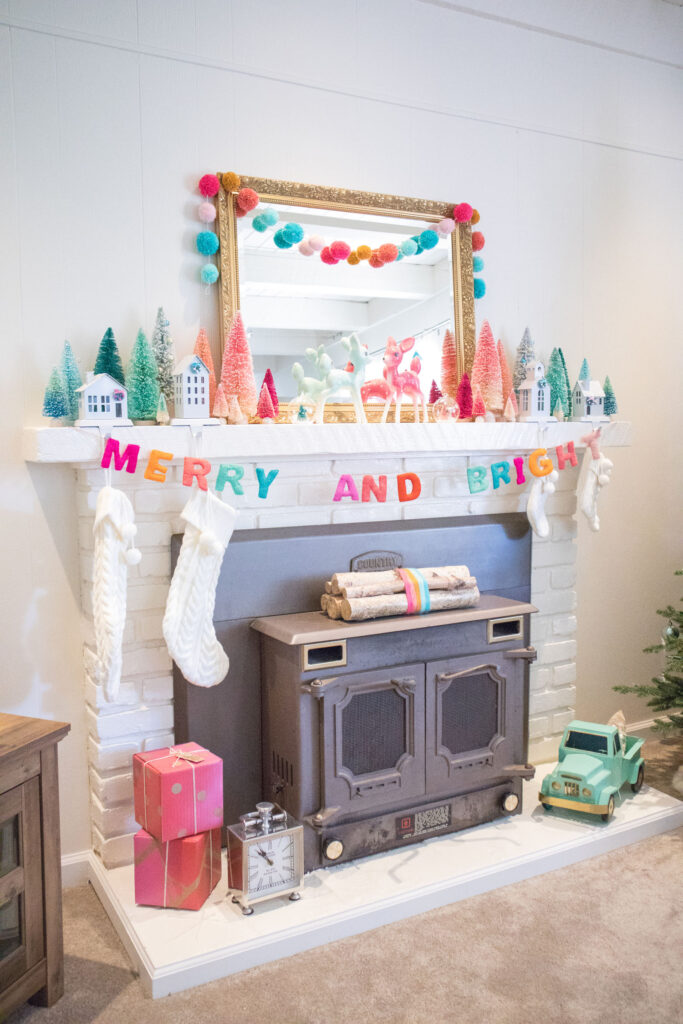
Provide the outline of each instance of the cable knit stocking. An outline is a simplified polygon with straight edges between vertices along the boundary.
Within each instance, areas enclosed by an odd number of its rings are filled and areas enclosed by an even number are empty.
[[[237,511],[219,499],[210,491],[196,490],[181,514],[187,524],[169,593],[163,623],[163,632],[169,652],[187,680],[196,685],[207,687],[218,685],[228,673],[229,659],[216,637],[213,622],[216,588],[224,553],[234,528]]]
[[[97,654],[97,680],[103,687],[106,701],[115,701],[119,690],[122,662],[122,641],[126,615],[127,567],[139,563],[141,556],[139,550],[130,546],[136,530],[132,505],[124,492],[105,485],[98,494],[93,532],[95,537],[93,603],[94,625]]]

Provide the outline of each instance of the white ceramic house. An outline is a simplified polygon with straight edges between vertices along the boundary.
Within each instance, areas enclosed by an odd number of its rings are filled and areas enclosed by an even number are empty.
[[[79,400],[79,416],[74,426],[95,426],[102,424],[121,426],[130,426],[133,422],[128,418],[127,401],[127,389],[118,381],[106,373],[94,374],[88,371],[85,383],[77,389]]]
[[[173,375],[174,383],[174,404],[175,416],[171,423],[180,424],[188,421],[204,420],[208,422],[210,418],[209,381],[209,370],[198,355],[193,354],[185,357],[176,365]]]
[[[605,393],[599,381],[579,379],[572,390],[572,401],[571,420],[579,420],[610,419],[605,414],[604,409]]]
[[[543,362],[538,361],[527,368],[526,377],[518,389],[519,420],[546,420],[553,419],[550,406],[551,398],[551,386],[545,378],[545,371]]]

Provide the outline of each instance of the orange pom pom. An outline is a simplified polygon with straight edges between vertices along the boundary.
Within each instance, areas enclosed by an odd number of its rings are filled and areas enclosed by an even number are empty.
[[[372,251],[369,260],[370,265],[374,268],[379,268],[383,266],[384,262],[381,257],[377,251]]]
[[[360,263],[360,258],[356,251],[352,251],[347,258],[346,262],[351,265],[356,265]]]
[[[394,262],[398,256],[398,247],[391,243],[385,243],[380,246],[377,252],[384,263]]]
[[[474,207],[470,221],[471,219],[471,224],[475,224],[479,223],[480,219],[480,215],[478,210]]]
[[[472,232],[472,247],[473,251],[477,252],[484,248],[485,242],[485,238],[482,232],[478,231]]]
[[[369,260],[372,254],[372,249],[366,245],[362,245],[357,248],[356,252],[360,260]]]
[[[227,172],[222,174],[221,181],[223,187],[226,192],[236,191],[241,186],[241,178],[234,172]]]

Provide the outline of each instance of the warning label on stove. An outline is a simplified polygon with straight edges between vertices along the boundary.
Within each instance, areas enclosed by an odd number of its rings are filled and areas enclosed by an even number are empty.
[[[396,826],[397,838],[410,838],[442,830],[450,825],[451,819],[451,812],[450,803],[440,806],[401,816],[396,819]]]

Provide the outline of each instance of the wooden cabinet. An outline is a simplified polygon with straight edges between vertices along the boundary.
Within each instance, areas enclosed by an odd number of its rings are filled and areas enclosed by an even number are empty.
[[[70,729],[68,724],[10,715],[0,714],[0,1019],[28,999],[39,1005],[51,1006],[63,994],[63,961],[58,781],[57,776],[57,744]]]

